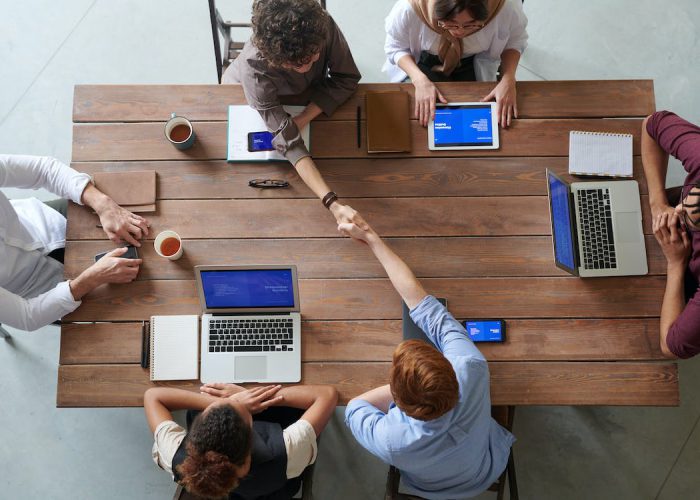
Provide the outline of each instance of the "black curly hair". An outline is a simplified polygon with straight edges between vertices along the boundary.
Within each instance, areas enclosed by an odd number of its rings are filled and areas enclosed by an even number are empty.
[[[188,454],[187,458],[178,466],[177,471],[181,476],[180,483],[192,494],[206,498],[222,498],[238,485],[237,468],[243,465],[251,451],[252,437],[251,427],[245,419],[229,405],[220,405],[199,414],[192,423],[190,431],[186,437]]]
[[[436,18],[442,21],[451,19],[462,11],[467,10],[475,20],[482,21],[486,20],[488,16],[487,0],[437,0],[434,5],[434,9]]]
[[[273,66],[280,67],[285,64],[300,66],[307,64],[315,54],[319,52],[323,46],[327,37],[330,19],[327,13],[316,0],[255,0],[252,9],[252,25],[253,33],[252,40],[260,56]]]

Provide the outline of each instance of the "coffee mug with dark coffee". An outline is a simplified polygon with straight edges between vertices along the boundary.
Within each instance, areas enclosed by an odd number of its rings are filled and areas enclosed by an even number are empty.
[[[196,136],[191,122],[186,118],[172,113],[170,119],[165,126],[165,137],[177,148],[183,150],[190,148],[194,144]]]

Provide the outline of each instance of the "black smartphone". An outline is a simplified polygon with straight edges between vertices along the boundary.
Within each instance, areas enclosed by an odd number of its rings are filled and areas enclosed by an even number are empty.
[[[123,255],[119,256],[120,258],[133,259],[139,259],[138,253],[136,247],[130,245],[126,245],[127,251]],[[114,250],[114,249],[97,254],[94,258],[95,262],[96,262],[103,257],[108,253]]]
[[[248,152],[272,151],[275,149],[272,144],[273,136],[271,132],[265,131],[258,132],[248,132]]]
[[[478,320],[466,320],[462,322],[469,336],[473,342],[504,342],[506,329],[504,320],[490,319],[482,319]]]

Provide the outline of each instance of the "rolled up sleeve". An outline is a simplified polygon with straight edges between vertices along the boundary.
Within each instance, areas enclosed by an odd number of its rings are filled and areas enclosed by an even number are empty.
[[[305,468],[315,462],[317,455],[317,437],[312,425],[304,419],[301,419],[283,430],[283,437],[287,454],[287,462],[286,477],[290,479],[301,475]]]
[[[69,283],[65,281],[60,283],[50,290],[33,298],[26,299],[0,287],[0,323],[27,331],[33,331],[60,319],[80,306],[81,302],[74,299],[70,290]]]
[[[667,111],[659,111],[652,114],[647,121],[646,128],[647,132],[659,145],[665,152],[680,160],[684,168],[687,172],[696,176],[700,173],[700,127],[685,120],[674,113]]]
[[[522,54],[525,50],[527,46],[527,42],[529,37],[526,28],[527,28],[528,20],[523,10],[521,0],[511,1],[512,6],[513,4],[513,13],[510,19],[510,23],[509,30],[510,34],[504,50],[513,49],[518,51]]]
[[[67,198],[78,204],[82,204],[81,199],[85,186],[92,180],[88,174],[78,172],[54,158],[38,156],[18,155],[0,155],[0,187],[10,187],[34,189],[45,189],[63,198]]]
[[[249,105],[258,111],[267,128],[274,135],[272,143],[276,151],[283,155],[293,166],[302,158],[310,155],[299,130],[291,116],[285,111],[272,84],[261,75],[257,75],[256,82],[252,87],[256,90],[252,91],[250,85],[244,85],[244,91]]]
[[[385,20],[385,28],[386,34],[384,48],[387,60],[391,65],[396,65],[403,56],[411,54],[410,47],[410,30],[409,13],[406,8],[401,2],[397,2]]]

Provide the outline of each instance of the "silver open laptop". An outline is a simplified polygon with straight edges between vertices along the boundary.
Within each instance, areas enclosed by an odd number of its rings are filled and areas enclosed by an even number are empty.
[[[547,182],[554,249],[555,264],[560,268],[580,277],[597,277],[647,274],[648,270],[642,225],[639,189],[636,181],[612,181],[567,183],[547,169]]]
[[[298,382],[301,378],[301,355],[300,312],[296,266],[194,266],[199,296],[203,308],[201,346],[201,381],[205,383],[212,382]]]

